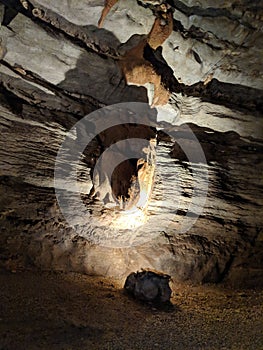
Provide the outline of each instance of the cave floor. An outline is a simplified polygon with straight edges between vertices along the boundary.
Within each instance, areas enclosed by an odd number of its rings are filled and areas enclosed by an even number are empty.
[[[172,285],[173,289],[172,307],[164,310],[157,309],[152,306],[139,303],[129,297],[120,289],[108,280],[74,273],[65,273],[26,271],[13,273],[1,271],[0,276],[0,349],[4,350],[15,349],[49,349],[134,349],[239,349],[263,349],[263,296],[262,292],[255,290],[232,290],[228,288],[207,286]]]

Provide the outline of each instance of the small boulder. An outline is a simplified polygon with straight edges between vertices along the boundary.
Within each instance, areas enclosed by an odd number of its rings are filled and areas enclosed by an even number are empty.
[[[136,299],[149,302],[160,303],[165,303],[170,301],[172,291],[169,285],[170,277],[169,275],[154,272],[150,271],[144,270],[141,272],[131,273],[127,278],[125,282],[124,288],[129,294],[133,295]]]

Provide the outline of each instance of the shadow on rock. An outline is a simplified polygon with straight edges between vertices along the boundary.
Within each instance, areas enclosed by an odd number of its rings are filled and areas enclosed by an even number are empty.
[[[98,53],[94,52],[83,51],[78,60],[75,68],[72,69],[67,72],[64,80],[58,84],[59,87],[74,94],[90,96],[102,103],[108,105],[123,102],[148,102],[147,91],[144,87],[134,86],[128,86],[125,82],[124,78],[118,63],[118,58],[110,58],[121,44],[115,36],[114,34],[104,29],[99,29],[94,26],[86,26],[89,36],[92,31],[92,37],[94,41],[93,45],[95,49],[99,51]]]

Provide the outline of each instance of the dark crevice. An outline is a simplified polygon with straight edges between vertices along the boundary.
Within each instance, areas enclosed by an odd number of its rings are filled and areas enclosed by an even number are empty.
[[[208,221],[213,221],[223,226],[224,226],[226,222],[225,223],[225,219],[220,217],[208,215],[202,215],[202,213],[199,217],[199,218],[204,219]]]
[[[216,264],[218,275],[216,283],[219,283],[223,281],[227,276],[233,264],[235,257],[235,255],[234,254],[230,254],[230,255],[227,261],[226,261],[224,269],[220,272],[220,270],[217,262],[217,264]]]
[[[14,93],[13,92],[6,89],[1,81],[0,82],[0,103],[8,106],[13,113],[16,114],[21,114],[23,109],[23,104],[28,103],[28,102],[19,97]]]
[[[238,84],[234,84],[221,82],[216,79],[212,79],[206,86],[201,82],[199,82],[190,86],[186,86],[184,90],[185,94],[189,96],[200,97],[205,101],[221,104],[234,109],[239,110],[245,109],[250,110],[263,111],[263,91],[258,89]]]
[[[144,58],[152,64],[157,74],[161,76],[163,85],[172,92],[181,92],[185,85],[184,84],[180,84],[173,74],[173,71],[169,66],[165,60],[162,55],[162,47],[157,48],[156,52],[147,44],[144,49]]]

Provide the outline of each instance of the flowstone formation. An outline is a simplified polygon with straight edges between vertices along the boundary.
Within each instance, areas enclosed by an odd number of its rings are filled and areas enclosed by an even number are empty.
[[[148,35],[139,40],[139,43],[124,53],[120,60],[120,65],[126,81],[125,83],[143,85],[149,83],[154,84],[154,94],[152,104],[152,106],[165,104],[169,101],[170,94],[167,88],[165,88],[160,75],[151,62],[145,59],[145,50],[147,45],[154,50],[162,46],[166,39],[169,37],[173,30],[173,16],[170,5],[163,3],[156,2],[154,8],[155,15],[156,17],[154,23]],[[101,27],[107,15],[112,7],[116,4],[118,0],[105,1],[105,5],[98,23],[99,27]]]
[[[0,179],[1,265],[14,271],[32,265],[47,269],[70,270],[122,279],[132,271],[149,268],[168,273],[175,281],[208,282],[227,282],[234,285],[262,286],[262,194],[263,150],[262,117],[263,86],[262,79],[262,7],[258,1],[226,1],[216,4],[210,1],[171,0],[163,2],[120,0],[108,11],[102,1],[38,0],[1,0],[0,85],[1,104]],[[151,152],[153,163],[147,161],[147,153],[119,163],[109,178],[103,182],[96,175],[96,165],[109,146],[100,132],[83,152],[78,164],[66,164],[68,170],[77,166],[77,191],[66,176],[57,185],[70,198],[78,194],[87,214],[83,216],[79,204],[73,202],[68,213],[75,224],[72,228],[62,213],[55,194],[54,175],[57,154],[70,129],[85,116],[113,104],[143,103],[153,114],[154,123],[136,134],[141,139],[156,142]],[[141,198],[146,206],[149,220],[141,225],[141,231],[137,238],[132,235],[133,229],[119,231],[115,241],[107,240],[111,227],[109,212],[114,210],[103,203],[113,203],[118,212],[137,203],[140,208]],[[183,233],[178,229],[185,218],[193,218],[200,208],[194,197],[204,204],[201,213],[191,228]],[[115,129],[115,142],[130,139],[132,129],[122,126]],[[95,129],[95,125],[90,118],[89,123],[81,132],[88,137]],[[143,122],[144,113],[139,113],[137,125]],[[190,161],[186,149],[191,149],[194,161]],[[206,156],[200,160],[198,145]],[[115,226],[127,224],[127,216]],[[195,174],[198,174],[198,186],[194,186]],[[98,230],[93,229],[98,222],[103,223]],[[109,116],[106,112],[102,120],[106,123]],[[123,245],[112,244],[122,239]],[[204,190],[208,175],[208,189]],[[104,20],[98,24],[101,14]],[[112,246],[103,244],[110,241]]]

